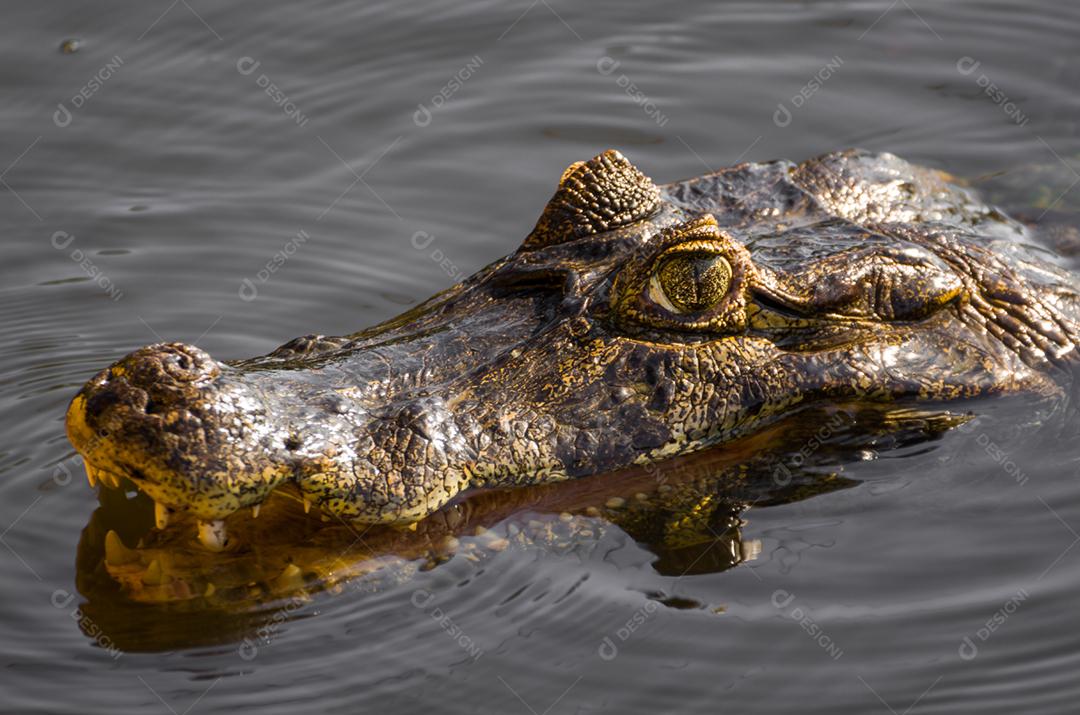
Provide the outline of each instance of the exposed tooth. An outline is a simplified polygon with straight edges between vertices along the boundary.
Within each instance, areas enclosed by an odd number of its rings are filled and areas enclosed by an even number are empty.
[[[760,539],[754,539],[748,541],[740,542],[741,548],[741,554],[744,561],[752,561],[757,559],[762,552],[763,544]]]
[[[204,547],[212,551],[222,551],[226,546],[228,540],[226,528],[224,520],[200,521],[198,523],[198,540]]]
[[[166,576],[159,560],[154,559],[142,577],[143,583],[153,586],[156,585],[161,585],[166,582]]]
[[[208,582],[204,591],[203,596],[204,598],[208,598],[212,596],[216,592],[216,588],[213,582]]]
[[[84,465],[88,481],[91,488],[95,487],[99,480],[96,469],[88,462],[84,461]]]
[[[95,469],[96,474],[95,475],[100,482],[112,488],[120,488],[120,480],[119,476],[111,472],[101,469]]]
[[[261,506],[260,504],[257,504],[252,507],[252,519],[258,518],[260,512]]]
[[[281,590],[289,590],[301,587],[304,583],[301,570],[294,564],[289,564],[275,580],[272,585]]]
[[[125,546],[115,530],[109,530],[106,535],[105,540],[105,559],[107,564],[117,566],[124,565],[138,561],[138,554]]]
[[[155,522],[156,526],[159,530],[163,530],[167,527],[172,511],[169,507],[159,502],[155,502]]]
[[[311,502],[305,495],[303,498],[303,506],[305,514],[309,513],[311,508]]]

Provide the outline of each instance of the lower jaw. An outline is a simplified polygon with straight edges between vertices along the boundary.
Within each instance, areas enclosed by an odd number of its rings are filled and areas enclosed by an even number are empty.
[[[213,552],[227,551],[238,545],[225,521],[234,522],[236,517],[246,514],[252,519],[258,518],[264,504],[280,492],[286,494],[301,506],[304,514],[309,514],[316,504],[323,521],[331,521],[349,525],[357,524],[362,528],[376,525],[409,528],[436,510],[426,503],[418,503],[411,509],[354,515],[348,507],[332,497],[326,497],[337,504],[338,510],[323,504],[320,490],[311,488],[318,482],[298,477],[289,469],[274,475],[254,475],[247,481],[251,486],[245,492],[243,499],[230,494],[211,497],[204,495],[178,499],[176,491],[136,471],[99,466],[84,458],[87,477],[92,488],[98,485],[118,490],[127,482],[154,502],[154,523],[159,532],[173,527],[192,531],[197,541],[206,549]],[[179,501],[185,506],[171,506]]]
[[[153,500],[155,525],[158,530],[165,530],[183,515],[183,523],[194,522],[194,532],[199,543],[208,550],[218,552],[226,550],[231,544],[225,519],[246,509],[239,505],[229,508],[219,504],[212,505],[209,517],[205,509],[193,508],[176,508],[168,505],[166,489],[135,474],[96,465],[84,458],[84,464],[89,484],[93,489],[97,484],[114,489],[121,489],[125,480]],[[267,485],[266,491],[253,506],[247,508],[253,518],[258,518],[262,504],[277,485]],[[310,510],[310,502],[305,500],[305,511]]]

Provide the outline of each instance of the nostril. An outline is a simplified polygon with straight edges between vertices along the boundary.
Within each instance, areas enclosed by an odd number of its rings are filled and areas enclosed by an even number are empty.
[[[178,343],[171,343],[161,347],[160,357],[162,368],[173,378],[182,381],[188,381],[216,377],[219,372],[218,364],[204,351],[196,347]]]
[[[156,384],[181,384],[213,379],[220,374],[220,365],[204,351],[196,347],[178,343],[168,343],[149,346],[132,353],[118,364],[123,370],[126,378],[133,384],[150,386]]]
[[[302,441],[299,437],[292,435],[285,439],[284,444],[285,449],[289,451],[295,451],[299,449],[302,445]]]

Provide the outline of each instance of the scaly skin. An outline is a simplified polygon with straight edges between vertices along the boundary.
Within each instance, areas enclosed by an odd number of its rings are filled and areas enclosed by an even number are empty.
[[[1073,277],[1025,252],[1026,229],[934,172],[890,156],[850,151],[792,163],[746,164],[687,181],[657,187],[615,151],[567,169],[554,196],[520,249],[400,317],[348,337],[302,337],[263,357],[222,364],[194,346],[172,343],[143,347],[92,378],[70,403],[67,434],[94,476],[114,485],[125,476],[157,501],[161,526],[176,509],[198,518],[203,542],[218,549],[227,545],[220,521],[242,507],[258,506],[277,486],[292,482],[306,498],[346,521],[409,524],[432,513],[467,489],[547,483],[653,462],[731,441],[809,406],[840,402],[888,403],[904,397],[937,402],[1018,391],[1049,395],[1061,391],[1076,353],[1080,304]]]

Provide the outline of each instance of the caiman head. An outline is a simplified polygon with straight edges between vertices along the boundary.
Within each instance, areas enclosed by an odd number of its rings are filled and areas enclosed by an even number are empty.
[[[226,543],[221,520],[243,507],[258,507],[279,484],[293,482],[309,501],[347,521],[409,524],[433,512],[466,490],[550,482],[656,461],[727,442],[803,408],[829,402],[945,401],[1011,391],[1055,392],[1074,356],[1079,301],[1070,275],[1027,255],[1024,228],[935,173],[892,157],[851,151],[795,163],[746,164],[688,181],[658,187],[616,151],[568,167],[535,227],[517,251],[392,321],[347,337],[301,337],[262,357],[221,363],[196,346],[168,342],[139,349],[94,376],[73,399],[67,414],[67,433],[94,479],[115,485],[125,476],[156,500],[159,527],[173,510],[188,510],[199,519],[202,542],[218,549]]]

